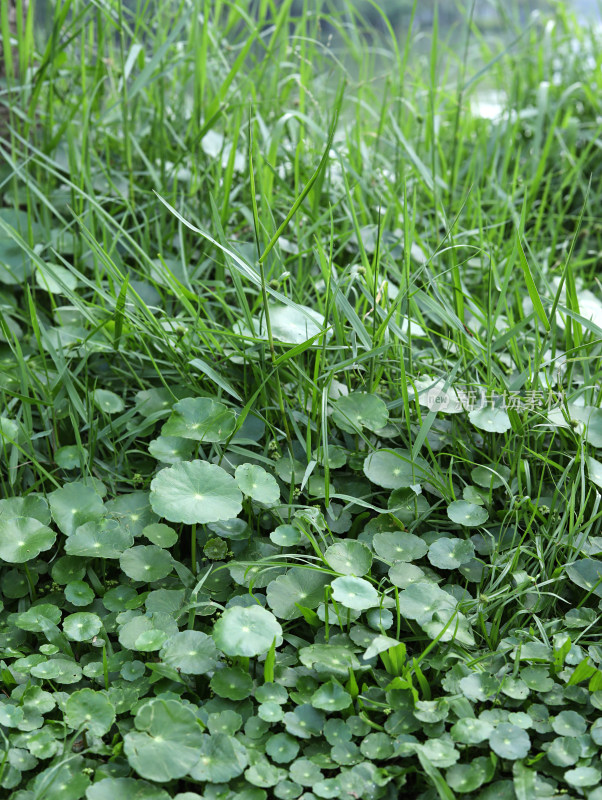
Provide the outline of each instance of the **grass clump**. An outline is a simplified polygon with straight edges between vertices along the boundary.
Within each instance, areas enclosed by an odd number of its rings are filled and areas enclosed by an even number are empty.
[[[9,800],[195,800],[442,798],[600,797],[602,775],[600,601],[602,595],[600,349],[602,306],[599,297],[599,37],[561,12],[496,39],[482,37],[471,16],[448,43],[435,27],[430,48],[409,24],[401,43],[371,31],[355,5],[191,2],[121,4],[55,3],[47,39],[36,42],[33,5],[13,36],[3,22],[5,68],[0,211],[0,441],[1,741],[0,786]],[[502,101],[491,119],[477,113],[485,88]]]

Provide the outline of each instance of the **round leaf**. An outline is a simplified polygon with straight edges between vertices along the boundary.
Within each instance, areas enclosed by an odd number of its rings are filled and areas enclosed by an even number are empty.
[[[67,470],[74,469],[80,466],[80,448],[74,445],[68,445],[60,448],[55,452],[55,463],[60,467]]]
[[[68,295],[75,290],[78,284],[76,276],[68,269],[59,265],[46,263],[40,265],[36,269],[35,276],[36,282],[40,288],[52,294],[61,295]]]
[[[101,498],[94,489],[81,483],[74,482],[54,491],[49,495],[49,499],[52,516],[61,531],[69,536],[81,525],[87,522],[98,520],[103,516],[104,506]]]
[[[233,478],[220,467],[204,461],[194,460],[163,469],[156,475],[151,484],[151,504],[154,511],[171,522],[183,522],[189,524],[215,522],[221,520],[228,520],[238,515],[242,508],[242,495]]]
[[[270,304],[269,308],[272,337],[280,341],[293,344],[301,344],[319,333],[324,327],[324,317],[312,308],[298,304],[294,306],[275,304]],[[254,335],[266,339],[268,335],[265,320],[265,314],[262,313],[260,319],[253,321]]]
[[[451,735],[454,741],[466,744],[478,744],[483,741],[487,740],[493,731],[493,726],[485,720],[477,718],[462,718],[457,721],[451,729]]]
[[[428,558],[431,564],[437,568],[449,570],[456,569],[460,566],[470,561],[475,556],[475,551],[473,543],[469,540],[464,540],[457,538],[449,538],[443,537],[436,540],[430,545],[428,553]]]
[[[567,566],[565,570],[571,581],[588,592],[590,591],[599,597],[602,597],[602,561],[590,558],[586,558],[575,562]]]
[[[552,742],[547,752],[547,758],[554,766],[563,767],[572,766],[579,760],[581,753],[581,747],[579,742],[576,738],[561,736]]]
[[[297,544],[301,541],[302,535],[300,531],[292,525],[286,524],[278,526],[269,536],[273,543],[283,547],[291,547]]]
[[[209,735],[203,735],[203,740],[199,752],[199,758],[196,764],[190,769],[190,774],[193,779],[199,781],[208,781],[212,783],[225,783],[242,774],[248,763],[246,748],[235,737],[222,733]]]
[[[171,416],[163,426],[161,432],[163,437],[178,437],[207,442],[225,442],[235,429],[236,422],[234,413],[221,403],[209,398],[185,398],[174,405]]]
[[[272,613],[258,605],[248,607],[236,606],[226,609],[220,618],[215,622],[212,635],[218,648],[227,655],[234,656],[252,657],[267,652],[276,638],[276,647],[282,643],[282,628]]]
[[[420,581],[410,585],[399,594],[399,606],[401,614],[408,619],[414,619],[420,624],[429,622],[436,611],[444,609],[454,610],[458,602],[452,596],[430,581]]]
[[[192,456],[197,446],[193,440],[180,437],[166,436],[159,436],[149,442],[148,450],[151,456],[160,462],[168,464],[175,464],[180,462],[189,460]]]
[[[602,773],[596,768],[583,766],[575,769],[566,771],[564,774],[564,779],[569,785],[581,788],[583,787],[598,786],[602,777]]]
[[[86,729],[95,736],[102,736],[110,730],[115,720],[115,709],[105,693],[85,688],[70,694],[65,704],[65,722],[73,729]]]
[[[76,580],[67,584],[64,591],[66,600],[76,606],[81,607],[89,605],[94,599],[94,591],[83,581]]]
[[[299,742],[288,733],[278,733],[271,736],[267,741],[265,745],[266,752],[275,763],[287,763],[293,760],[297,755],[299,751]]]
[[[324,588],[328,582],[328,576],[320,571],[304,568],[292,568],[284,575],[279,576],[268,584],[267,591],[267,602],[276,616],[282,619],[292,620],[302,616],[302,612],[297,606],[313,609],[317,607],[324,598]]]
[[[373,538],[373,546],[376,553],[384,560],[391,563],[398,562],[408,562],[419,559],[426,554],[428,547],[426,543],[416,535],[403,531],[399,531],[391,532],[376,533]]]
[[[350,576],[336,578],[332,582],[332,595],[335,600],[345,607],[358,610],[364,610],[373,607],[378,606],[380,602],[380,596],[373,586],[367,581],[363,579]]]
[[[377,485],[389,489],[398,489],[404,487],[408,487],[419,484],[429,478],[430,472],[427,462],[419,456],[413,459],[410,451],[402,449],[387,450],[383,449],[371,453],[364,461],[364,473],[368,479]]]
[[[501,408],[483,407],[469,412],[469,420],[479,429],[490,432],[504,433],[512,428],[509,417],[506,411]]]
[[[116,394],[110,390],[96,389],[92,393],[92,399],[95,405],[99,410],[112,415],[112,414],[121,413],[124,409],[124,401]]]
[[[236,701],[242,700],[251,694],[253,683],[251,676],[238,667],[226,667],[215,672],[210,682],[211,689],[220,697]]]
[[[372,431],[377,431],[381,429],[387,424],[389,416],[386,406],[382,399],[375,395],[362,392],[354,392],[346,396],[339,397],[333,408],[332,420],[340,429],[350,433],[360,432],[364,427]]]
[[[74,641],[81,642],[86,641],[91,639],[99,633],[102,627],[102,621],[98,615],[87,612],[77,612],[66,617],[63,622],[63,629],[68,638]]]
[[[47,550],[53,546],[56,538],[56,533],[33,517],[21,517],[7,518],[3,516],[0,519],[0,559],[10,563],[24,563],[38,556],[40,552]]]
[[[500,757],[510,760],[518,760],[526,757],[530,749],[531,743],[528,734],[521,728],[515,725],[508,723],[500,723],[492,732],[489,737],[489,743],[492,750]]]
[[[188,630],[177,633],[167,640],[161,649],[160,656],[163,662],[186,674],[198,675],[208,673],[214,669],[218,660],[218,654],[213,640],[207,634],[193,630]]]
[[[69,536],[65,544],[65,551],[70,555],[82,557],[94,557],[116,559],[133,544],[133,535],[116,520],[107,519],[99,521],[91,521],[79,526],[73,534]]]
[[[154,544],[162,548],[168,548],[175,544],[178,539],[178,535],[174,529],[162,523],[152,523],[143,529],[142,534]]]
[[[245,495],[250,496],[253,500],[267,504],[271,504],[277,502],[280,498],[280,489],[274,477],[260,466],[248,464],[242,464],[237,467],[235,473],[235,479],[239,488]]]
[[[581,735],[586,732],[587,724],[585,718],[580,714],[574,711],[566,710],[560,712],[551,722],[553,730],[560,736],[565,736],[576,737]]]
[[[133,580],[149,582],[160,580],[170,574],[173,569],[173,558],[167,551],[155,545],[140,545],[131,548],[122,553],[119,560],[121,568],[125,574]]]
[[[203,744],[204,738],[194,712],[178,700],[153,699],[142,706],[138,711],[135,718],[136,731],[131,731],[124,736],[124,750],[131,767],[142,777],[152,781],[165,782],[184,777],[199,760],[199,751]]]
[[[488,512],[482,507],[472,503],[469,503],[464,500],[457,500],[449,504],[447,508],[447,514],[450,520],[458,524],[469,527],[473,527],[482,525],[488,520]]]
[[[166,791],[158,786],[133,778],[114,778],[110,777],[97,781],[86,790],[86,800],[170,800],[170,797]]]
[[[482,487],[488,489],[494,489],[503,485],[504,481],[508,482],[510,478],[510,471],[508,467],[501,465],[497,465],[494,467],[489,468],[482,466],[475,467],[471,472],[471,478],[473,482]]]
[[[339,711],[349,707],[351,703],[352,699],[350,694],[344,690],[342,686],[335,680],[331,679],[316,690],[311,698],[311,703],[313,707],[324,710],[328,712]]]
[[[337,572],[343,575],[352,575],[360,577],[369,572],[372,562],[372,555],[368,547],[363,543],[353,540],[346,540],[337,542],[326,549],[324,556],[330,567]]]

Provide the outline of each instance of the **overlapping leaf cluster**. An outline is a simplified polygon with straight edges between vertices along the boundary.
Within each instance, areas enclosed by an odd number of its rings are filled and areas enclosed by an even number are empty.
[[[488,556],[503,546],[499,526],[488,525],[484,486],[502,486],[512,475],[475,469],[473,491],[482,504],[458,500],[447,504],[444,524],[433,465],[395,445],[395,424],[380,397],[356,391],[331,403],[330,502],[325,504],[324,458],[316,453],[311,476],[286,452],[270,469],[260,456],[261,436],[242,455],[226,445],[242,421],[220,401],[191,397],[175,402],[159,433],[175,452],[203,456],[209,442],[226,444],[221,459],[169,459],[171,466],[159,462],[150,488],[107,500],[101,482],[70,482],[52,492],[0,501],[0,547],[5,566],[1,579],[4,607],[1,638],[5,692],[0,718],[7,754],[0,781],[16,800],[38,798],[234,798],[377,798],[419,792],[417,765],[443,796],[514,797],[518,786],[544,796],[596,787],[601,780],[602,678],[598,648],[586,650],[570,641],[595,621],[599,561],[584,556],[567,571],[587,602],[569,612],[554,636],[532,629],[504,636],[489,653],[497,622],[479,588],[496,568]],[[292,485],[296,503],[282,502]]]

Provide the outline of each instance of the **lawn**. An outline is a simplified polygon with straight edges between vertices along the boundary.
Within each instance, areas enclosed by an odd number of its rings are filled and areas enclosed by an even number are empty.
[[[32,4],[11,37],[7,2],[0,12],[4,57],[0,153],[0,796],[9,800],[438,800],[602,800],[602,396],[600,355],[602,339],[602,32],[579,25],[563,8],[484,34],[468,11],[450,33],[420,30],[414,17],[396,33],[379,18],[379,5],[323,1],[113,0],[59,0],[46,6],[44,36]]]

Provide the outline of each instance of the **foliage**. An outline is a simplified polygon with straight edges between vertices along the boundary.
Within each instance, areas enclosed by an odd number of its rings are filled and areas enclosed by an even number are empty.
[[[36,41],[32,8],[12,40],[2,17],[9,128],[1,141],[0,262],[0,494],[0,747],[0,793],[11,800],[308,800],[567,797],[600,800],[602,775],[602,595],[600,350],[602,311],[596,274],[602,229],[595,214],[600,194],[600,50],[597,31],[580,29],[566,14],[503,33],[513,46],[484,38],[464,19],[461,56],[433,32],[430,54],[410,34],[402,45],[370,29],[357,4],[181,2],[128,4],[57,2],[49,37]],[[485,83],[505,93],[493,120],[479,115],[477,91]]]

